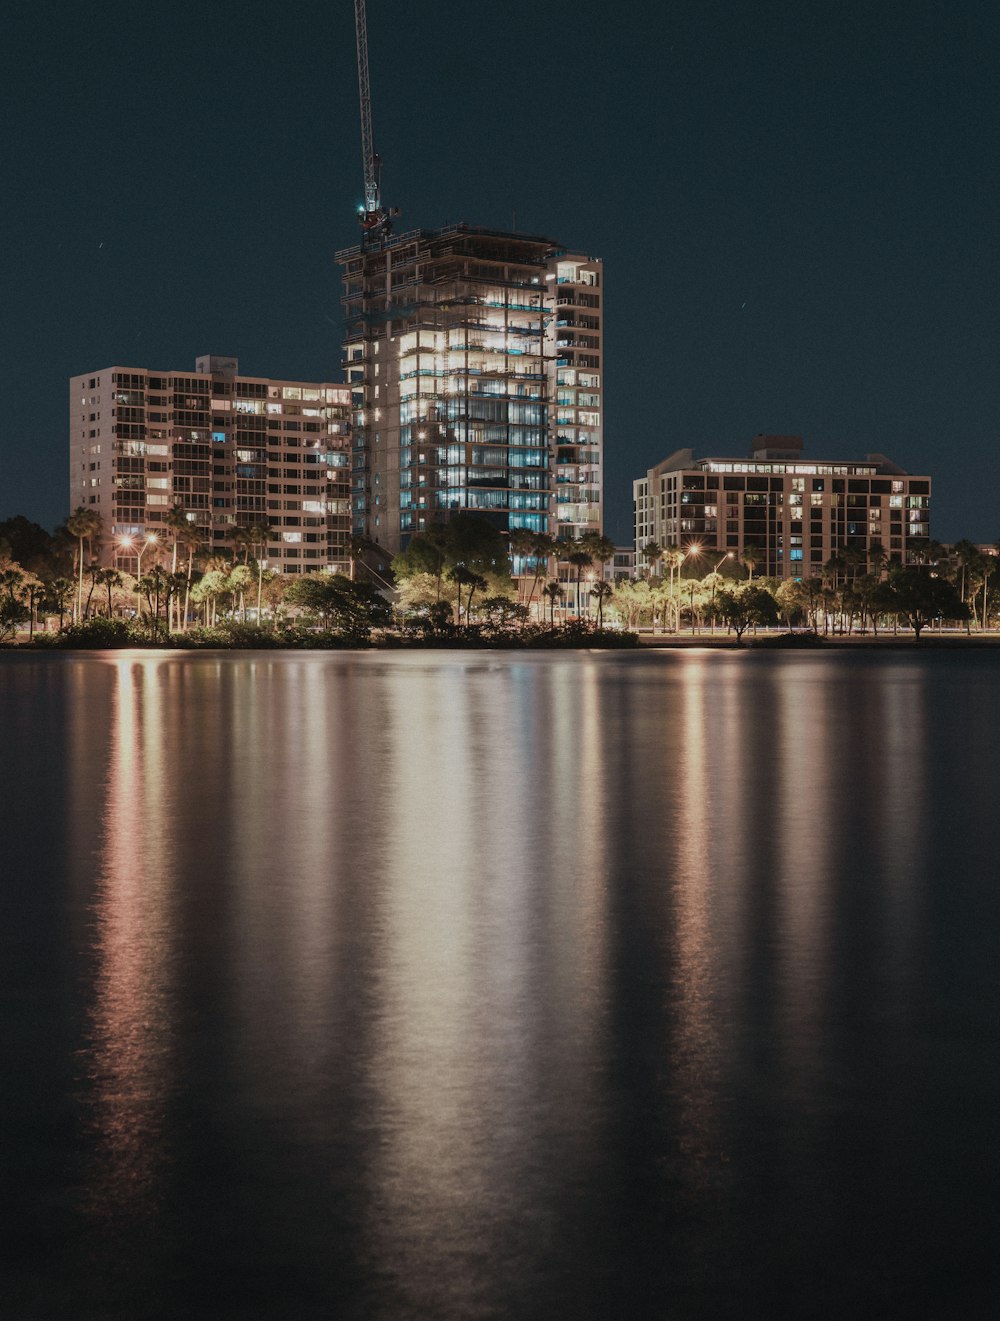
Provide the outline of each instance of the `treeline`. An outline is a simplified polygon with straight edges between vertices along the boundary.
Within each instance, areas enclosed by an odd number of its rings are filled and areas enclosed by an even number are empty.
[[[377,633],[385,641],[552,643],[556,638],[613,642],[627,630],[684,631],[724,630],[740,639],[748,629],[782,625],[826,635],[908,628],[917,635],[937,621],[982,630],[1000,625],[1000,558],[964,540],[949,548],[928,540],[910,542],[911,564],[894,564],[876,542],[866,551],[850,546],[802,579],[774,580],[757,574],[763,554],[751,544],[740,558],[698,546],[645,546],[636,577],[611,584],[604,572],[616,549],[610,539],[592,533],[568,543],[521,529],[506,535],[480,515],[462,512],[422,530],[383,574],[384,551],[364,538],[351,539],[349,574],[283,574],[267,567],[268,524],[233,528],[228,554],[215,554],[179,504],[162,519],[162,531],[132,542],[118,537],[116,547],[138,569],[134,575],[97,558],[105,534],[94,512],[79,508],[52,534],[21,516],[0,523],[0,642],[22,634],[72,644],[183,642],[192,645],[247,645],[251,635],[322,637],[359,642]]]
[[[877,541],[867,550],[849,547],[801,579],[777,579],[754,576],[762,557],[757,547],[747,547],[741,562],[729,555],[721,557],[707,574],[698,576],[706,556],[700,547],[663,547],[651,542],[644,549],[641,575],[616,585],[612,600],[617,614],[628,626],[670,630],[724,627],[741,637],[749,627],[803,627],[824,635],[909,628],[918,636],[927,626],[939,622],[983,630],[1000,624],[1000,556],[962,540],[949,548],[926,538],[909,542],[913,562],[905,566],[891,561]]]
[[[272,645],[278,640],[297,646],[303,638],[363,643],[377,630],[386,639],[527,644],[539,641],[570,643],[585,628],[591,645],[605,633],[603,611],[612,589],[603,579],[603,563],[614,554],[613,542],[596,535],[565,545],[543,535],[517,531],[508,537],[479,515],[461,513],[416,535],[385,577],[375,566],[384,562],[381,548],[359,537],[351,540],[349,575],[320,572],[286,575],[266,567],[267,523],[233,529],[229,555],[212,554],[179,504],[164,515],[162,532],[133,540],[115,538],[116,551],[135,563],[135,575],[98,560],[105,532],[95,514],[81,507],[53,534],[20,516],[0,524],[0,641],[26,633],[28,641],[76,645],[147,645],[169,641],[174,645]],[[573,618],[555,619],[555,607],[575,587]],[[545,578],[559,558],[567,567],[568,582]],[[605,643],[624,642],[620,632]]]

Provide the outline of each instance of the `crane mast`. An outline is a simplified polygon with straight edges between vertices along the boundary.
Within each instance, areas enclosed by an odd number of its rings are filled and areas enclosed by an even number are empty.
[[[381,206],[380,189],[381,160],[375,150],[372,123],[365,0],[355,0],[355,23],[356,31],[364,186],[364,204],[360,211],[360,221],[366,236],[376,238],[389,232],[391,228],[389,213]]]

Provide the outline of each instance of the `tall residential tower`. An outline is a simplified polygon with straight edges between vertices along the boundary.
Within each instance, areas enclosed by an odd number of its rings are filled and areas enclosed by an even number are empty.
[[[406,546],[412,534],[458,510],[479,512],[503,531],[522,529],[573,537],[602,529],[602,263],[561,250],[547,238],[456,225],[436,230],[417,230],[356,245],[336,254],[342,267],[345,320],[344,365],[350,390],[353,440],[352,517],[354,531],[378,543],[390,556]]]

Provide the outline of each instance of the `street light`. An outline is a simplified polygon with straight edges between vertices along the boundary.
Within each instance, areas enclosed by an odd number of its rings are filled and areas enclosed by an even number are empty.
[[[693,605],[694,589],[694,580],[689,580],[689,597],[691,617],[691,631],[693,636],[695,630],[695,618]],[[693,543],[687,547],[685,554],[686,558],[695,557],[700,557],[702,550],[700,543]]]
[[[710,571],[713,577],[711,592],[711,632],[715,633],[715,600],[716,586],[714,578],[723,562],[727,559],[733,558],[733,551],[728,551],[721,555],[716,564]],[[686,555],[700,557],[702,553],[702,546],[698,543],[694,543],[687,548]],[[690,590],[692,621],[692,634],[694,631],[694,619],[693,602],[694,588],[692,583]]]
[[[715,578],[718,574],[719,569],[722,563],[727,559],[733,558],[733,552],[729,551],[720,557],[712,572],[713,579],[712,584],[711,607],[711,631],[714,636],[716,622],[715,611],[715,601],[716,587]]]
[[[146,548],[157,541],[157,537],[155,533],[149,533],[138,552],[137,559],[136,588],[136,617],[138,620],[141,616],[139,583],[141,575],[141,558]]]

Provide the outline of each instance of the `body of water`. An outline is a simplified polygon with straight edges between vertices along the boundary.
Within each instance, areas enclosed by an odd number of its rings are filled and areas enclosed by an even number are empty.
[[[727,1318],[993,1317],[1000,1098],[1000,902],[997,813],[1000,653],[768,654],[692,651],[649,654],[11,654],[0,657],[0,907],[3,1147],[2,1314],[14,1318],[384,1319]]]

